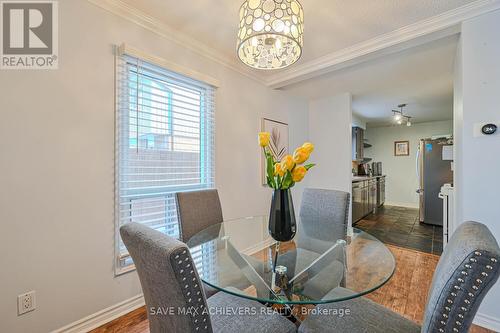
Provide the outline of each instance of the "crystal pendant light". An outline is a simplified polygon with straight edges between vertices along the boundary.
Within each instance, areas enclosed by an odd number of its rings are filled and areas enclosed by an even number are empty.
[[[303,41],[303,29],[304,15],[302,5],[296,0],[246,0],[242,5],[240,9],[239,16],[240,21],[238,34],[237,51],[240,60],[247,65],[254,68],[269,70],[284,68],[296,62],[300,57],[302,53]]]

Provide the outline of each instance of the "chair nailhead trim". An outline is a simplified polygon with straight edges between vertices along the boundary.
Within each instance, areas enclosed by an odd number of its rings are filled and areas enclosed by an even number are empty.
[[[472,265],[468,263],[464,265],[464,270],[461,271],[460,274],[465,277],[469,275],[468,270],[472,269]],[[463,289],[460,284],[466,283],[463,278],[457,278],[458,285],[454,285],[454,289],[458,291]],[[458,297],[457,292],[450,292],[450,296],[447,300],[447,303],[452,305],[454,303],[452,299]],[[451,306],[445,306],[444,308],[449,314],[451,311]],[[469,262],[473,263],[477,262],[476,258],[472,257],[469,260]],[[443,318],[447,319],[450,317],[446,313],[442,313]],[[441,325],[446,326],[446,321],[440,320]],[[445,327],[439,328],[439,332],[445,332]],[[474,255],[480,256],[482,254],[477,250]],[[455,321],[455,325],[461,326],[461,322]],[[466,299],[463,301],[467,304],[470,304],[470,301]],[[459,318],[463,320],[463,314],[458,314]],[[454,327],[453,330],[455,332],[459,332],[458,328]],[[468,310],[462,306],[461,308],[464,312]],[[469,297],[470,295],[473,293],[469,293]]]
[[[463,264],[464,269],[460,271],[460,277],[457,278],[457,284],[453,286],[454,291],[451,291],[446,301],[450,306],[445,306],[442,315],[443,320],[439,320],[442,327],[438,327],[438,332],[447,332],[446,325],[448,321],[449,315],[453,310],[454,301],[458,301],[457,297],[460,290],[464,290],[469,298],[463,300],[463,306],[460,306],[461,313],[456,314],[460,320],[456,320],[453,324],[452,332],[460,332],[459,326],[461,327],[466,313],[471,305],[471,301],[475,296],[474,292],[479,290],[481,285],[488,276],[488,274],[484,271],[480,273],[480,274],[476,271],[472,271],[474,265],[473,264],[478,262],[478,257],[484,255],[479,251],[475,251],[473,256],[469,258],[468,263]],[[497,263],[498,259],[492,256],[490,259],[491,264],[483,266],[487,270],[493,270],[493,265]],[[472,292],[466,289],[473,282],[477,283],[471,286],[473,290]],[[467,278],[467,284],[465,289],[462,285],[466,283]],[[472,274],[471,278],[467,277]],[[480,278],[477,278],[478,274]]]
[[[172,253],[171,262],[177,277],[178,281],[181,281],[183,287],[182,289],[185,301],[187,305],[198,309],[195,314],[191,314],[191,322],[195,331],[198,332],[206,332],[211,330],[207,322],[209,318],[208,313],[204,311],[205,307],[203,297],[201,297],[201,292],[199,284],[197,282],[197,275],[191,264],[191,258],[187,249],[180,249],[178,253]]]

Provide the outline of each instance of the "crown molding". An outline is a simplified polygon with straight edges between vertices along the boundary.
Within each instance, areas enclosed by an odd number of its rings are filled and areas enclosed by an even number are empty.
[[[127,4],[120,0],[87,0],[88,2],[136,24],[150,31],[195,53],[226,67],[262,84],[267,84],[262,78],[250,71],[246,71],[240,66],[236,58],[232,59],[211,47],[174,29],[157,19],[150,16],[134,7]]]
[[[233,59],[209,46],[174,29],[162,22],[127,4],[120,0],[86,0],[97,6],[132,22],[196,53],[215,62],[269,87],[276,89],[336,70],[361,63],[370,59],[395,52],[453,34],[459,33],[461,22],[492,11],[500,9],[500,0],[479,0],[424,20],[412,24],[354,45],[318,58],[292,67],[284,71],[266,78],[259,75],[254,72],[242,68],[236,58]]]
[[[419,44],[430,39],[426,36],[434,35],[433,39],[460,32],[460,26],[461,22],[492,11],[500,9],[500,0],[479,0],[468,4],[427,19],[418,22],[354,45],[350,47],[334,52],[311,61],[295,66],[281,73],[272,76],[267,79],[266,83],[269,87],[276,88],[281,88],[294,83],[365,61],[370,56],[391,53],[391,47],[395,51],[401,50],[401,45],[406,44],[406,48],[416,46],[410,42],[414,41]]]

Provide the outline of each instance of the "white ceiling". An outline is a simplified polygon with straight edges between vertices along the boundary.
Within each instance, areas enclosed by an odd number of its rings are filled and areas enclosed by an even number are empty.
[[[417,122],[452,119],[452,67],[457,41],[457,36],[448,37],[389,55],[406,41],[415,40],[410,45],[418,45],[417,39],[447,28],[452,29],[441,35],[447,36],[458,31],[453,29],[463,20],[485,12],[500,8],[500,1],[489,2],[481,0],[301,0],[305,13],[305,28],[303,57],[295,65],[280,71],[260,71],[247,67],[238,61],[236,54],[236,38],[239,8],[243,0],[194,0],[182,2],[171,0],[88,0],[96,4],[121,14],[130,12],[132,21],[138,20],[155,30],[160,29],[164,36],[169,36],[220,62],[271,87],[284,89],[307,98],[315,98],[348,91],[352,93],[354,112],[365,118],[371,126],[383,126],[389,123],[392,109],[401,103],[408,103],[407,113]],[[377,52],[385,48],[391,52]],[[371,52],[371,57],[364,59]]]
[[[295,66],[306,63],[325,55],[342,50],[353,45],[457,8],[473,1],[469,0],[316,0],[299,0],[303,5],[305,13],[305,38],[303,56]],[[214,49],[228,58],[236,60],[236,37],[238,25],[238,10],[243,0],[193,0],[185,1],[163,0],[122,0],[122,2],[167,25],[171,28]],[[278,72],[276,71],[253,71],[265,78]]]
[[[351,92],[353,96],[353,112],[363,118],[372,126],[383,126],[391,123],[391,109],[396,109],[397,104],[408,103],[405,113],[413,117],[414,123],[451,119],[452,115],[453,91],[453,67],[458,39],[456,35],[438,40],[394,54],[369,61],[286,87],[286,91],[311,99],[330,96],[343,92]]]

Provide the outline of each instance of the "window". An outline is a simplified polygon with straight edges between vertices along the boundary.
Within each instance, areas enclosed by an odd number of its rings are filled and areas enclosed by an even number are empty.
[[[179,238],[179,230],[174,192],[214,188],[214,87],[170,71],[132,56],[124,54],[117,57],[116,168],[116,209],[115,214],[118,226],[131,222],[141,223],[174,237]],[[133,263],[119,236],[117,227],[116,246],[117,258],[116,272],[120,273],[134,268]]]

